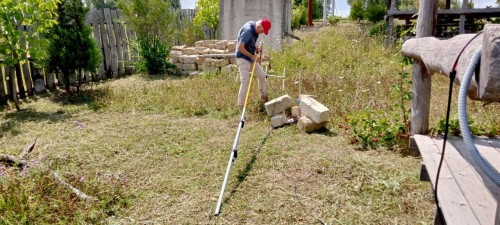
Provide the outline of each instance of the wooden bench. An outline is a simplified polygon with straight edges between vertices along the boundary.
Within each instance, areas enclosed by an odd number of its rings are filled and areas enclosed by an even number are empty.
[[[438,185],[438,198],[441,211],[445,219],[446,224],[455,225],[465,224],[470,225],[476,224],[487,225],[500,225],[500,188],[484,174],[474,161],[462,138],[455,136],[448,139],[446,146],[445,154]],[[421,170],[421,180],[431,181],[433,189],[435,187],[437,171],[441,155],[443,143],[443,138],[433,138],[423,135],[414,135],[415,141],[422,157],[423,162]],[[476,146],[481,154],[495,167],[497,171],[500,171],[500,140],[477,137],[474,140]],[[435,218],[435,224],[440,224],[439,219]]]

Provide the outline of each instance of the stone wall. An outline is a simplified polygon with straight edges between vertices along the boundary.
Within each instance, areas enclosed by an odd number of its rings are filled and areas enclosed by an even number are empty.
[[[238,68],[235,57],[236,41],[234,40],[203,40],[195,43],[195,46],[188,46],[184,45],[180,46],[175,46],[172,48],[170,62],[176,66],[175,72],[182,75],[199,75],[207,73],[218,74],[224,74],[226,75],[238,73]],[[262,65],[264,69],[268,64],[268,57],[263,57]]]

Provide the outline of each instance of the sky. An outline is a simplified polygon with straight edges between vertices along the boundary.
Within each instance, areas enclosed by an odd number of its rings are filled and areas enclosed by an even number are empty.
[[[339,15],[344,17],[348,16],[349,12],[350,6],[348,5],[346,0],[336,0],[336,9],[334,13],[335,15]],[[180,0],[182,9],[192,9],[195,7],[196,1],[197,0]]]
[[[336,0],[336,5],[334,14],[337,15],[341,16],[346,17],[349,15],[350,6],[348,5],[346,0]],[[496,0],[472,0],[474,3],[475,8],[485,8],[488,6],[497,7]],[[186,9],[191,9],[195,8],[196,0],[180,0],[181,4],[181,8]]]

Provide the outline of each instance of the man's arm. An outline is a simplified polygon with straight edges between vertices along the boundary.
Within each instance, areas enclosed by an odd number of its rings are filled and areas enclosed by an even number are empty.
[[[255,59],[256,61],[258,56],[251,53],[247,51],[245,47],[245,43],[244,42],[240,42],[238,48],[239,51],[250,58],[255,61]]]

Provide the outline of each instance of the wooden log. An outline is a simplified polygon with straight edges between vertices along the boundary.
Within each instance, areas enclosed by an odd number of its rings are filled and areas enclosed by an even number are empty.
[[[104,15],[106,26],[107,33],[110,49],[110,53],[111,53],[110,57],[111,69],[111,76],[117,76],[118,74],[117,49],[116,44],[116,40],[115,38],[113,25],[111,17],[111,12],[109,8],[105,8],[104,11]]]
[[[26,156],[33,151],[34,148],[37,140],[37,138],[35,138],[32,142],[28,143],[21,151],[18,157],[20,159],[25,159]]]
[[[52,173],[55,179],[62,185],[68,188],[79,198],[83,201],[86,202],[88,202],[96,200],[96,198],[88,195],[76,188],[70,184],[64,181],[61,177],[57,172],[54,172]]]
[[[413,68],[413,91],[411,115],[411,134],[426,134],[429,130],[429,123],[431,87],[431,76],[426,71],[423,62],[415,61]],[[433,36],[434,29],[437,22],[437,0],[422,0],[420,4],[419,15],[417,23],[417,38]]]
[[[23,167],[27,165],[27,161],[11,155],[4,154],[0,154],[0,163],[3,163],[9,166],[12,166]]]
[[[393,45],[394,43],[393,31],[394,21],[394,17],[392,16],[387,16],[387,20],[386,22],[387,26],[387,30],[388,40],[386,40],[386,45]],[[391,0],[390,3],[390,7],[389,11],[397,10],[395,8],[396,0]]]

